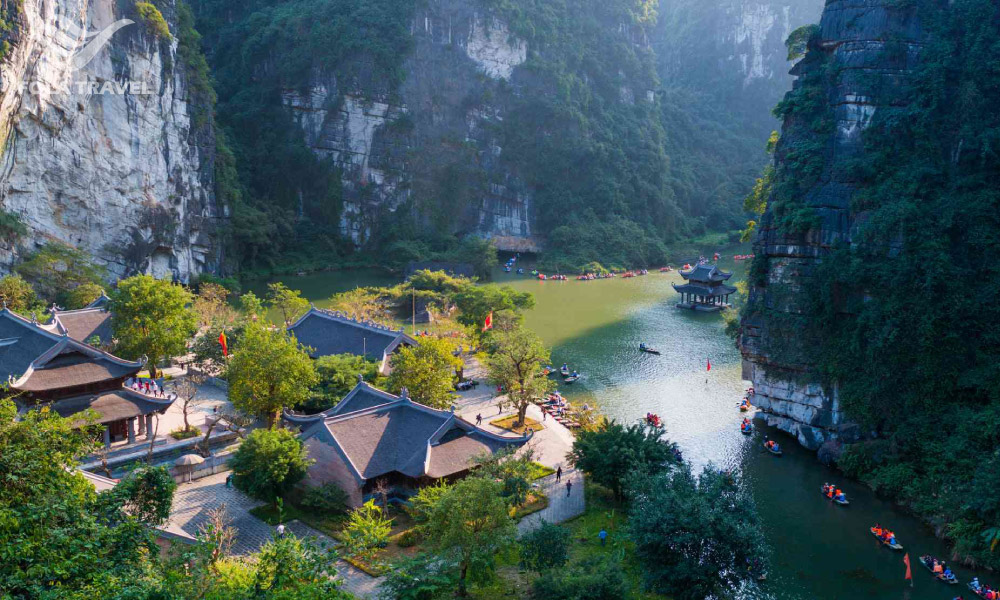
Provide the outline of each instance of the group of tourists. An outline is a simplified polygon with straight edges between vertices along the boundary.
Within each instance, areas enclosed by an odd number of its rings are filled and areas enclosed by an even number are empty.
[[[161,382],[152,379],[135,377],[125,380],[125,386],[133,391],[158,398],[165,398],[168,396]]]
[[[895,534],[887,528],[882,527],[876,523],[874,527],[871,528],[872,533],[882,542],[890,546],[896,546],[898,545]]]
[[[741,426],[741,433],[748,433],[752,432],[752,424],[749,418],[744,417]]]
[[[649,412],[646,413],[645,420],[646,424],[653,427],[661,427],[661,421],[660,417],[656,414]]]
[[[767,440],[764,445],[766,449],[774,453],[781,452],[780,445],[773,440]]]
[[[978,579],[978,577],[974,577],[972,581],[970,582],[969,587],[972,591],[985,600],[1000,600],[1000,591],[992,589],[987,585],[981,584]]]
[[[946,582],[956,582],[957,580],[952,571],[946,566],[945,562],[929,555],[925,555],[920,558],[921,562],[931,570],[935,577]]]
[[[832,500],[840,502],[846,502],[846,496],[843,491],[832,484],[824,483],[822,489],[823,494]]]

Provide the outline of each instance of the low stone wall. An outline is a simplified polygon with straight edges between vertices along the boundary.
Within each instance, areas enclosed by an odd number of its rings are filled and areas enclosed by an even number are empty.
[[[207,458],[204,463],[195,466],[193,470],[189,467],[185,467],[173,466],[169,471],[171,475],[177,483],[184,483],[213,475],[222,472],[230,470],[228,462],[231,456],[230,452]]]

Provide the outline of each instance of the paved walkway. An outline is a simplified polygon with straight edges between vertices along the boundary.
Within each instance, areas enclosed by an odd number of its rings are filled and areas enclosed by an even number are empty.
[[[378,587],[383,582],[383,577],[373,577],[344,561],[338,561],[336,568],[338,578],[343,582],[342,589],[361,599],[374,599],[378,597]],[[287,523],[286,531],[305,539],[314,538],[320,543],[334,545],[338,543],[328,536],[297,520]]]
[[[549,498],[549,504],[545,509],[527,516],[518,523],[518,532],[524,533],[538,527],[544,521],[551,523],[561,523],[580,515],[585,511],[584,477],[582,473],[571,468],[563,471],[561,481],[557,482],[554,474],[540,480],[540,486],[542,490]],[[567,492],[566,482],[572,482],[572,488]]]

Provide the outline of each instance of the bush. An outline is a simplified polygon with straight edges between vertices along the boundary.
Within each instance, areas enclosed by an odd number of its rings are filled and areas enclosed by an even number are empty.
[[[297,483],[303,479],[311,462],[302,443],[294,433],[285,429],[270,430],[260,429],[252,432],[238,448],[230,462],[233,472],[233,483],[239,489],[254,498],[265,501],[274,502]]]
[[[567,528],[543,520],[539,527],[525,534],[520,538],[521,554],[521,561],[528,568],[536,572],[540,572],[565,565],[568,559],[568,550],[571,534]]]
[[[326,513],[346,513],[348,497],[346,492],[334,483],[327,483],[317,486],[310,486],[306,488],[299,503],[303,507],[319,512]]]
[[[200,430],[194,427],[187,428],[189,429],[179,428],[174,430],[169,433],[170,436],[177,440],[187,439],[198,436],[200,434]]]
[[[151,33],[158,37],[168,41],[172,39],[168,26],[162,14],[157,7],[150,3],[146,2],[136,2],[135,7],[141,20],[143,21]]]
[[[351,512],[348,523],[344,529],[342,543],[348,555],[370,561],[377,549],[387,547],[391,530],[391,521],[384,517],[382,509],[374,503],[374,500],[369,500],[361,506]]]
[[[611,557],[593,556],[573,565],[569,569],[551,571],[535,580],[532,586],[533,597],[537,600],[618,600],[629,597],[630,587],[619,562]]]
[[[402,548],[408,548],[417,545],[423,538],[419,528],[415,527],[406,530],[397,535],[393,539],[397,545]]]

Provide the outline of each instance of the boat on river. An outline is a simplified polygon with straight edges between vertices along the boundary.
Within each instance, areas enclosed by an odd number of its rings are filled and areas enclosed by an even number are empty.
[[[571,384],[578,380],[581,377],[578,375],[572,375],[564,379],[564,383],[569,384]]]
[[[977,589],[972,582],[968,582],[967,586],[970,590],[979,597],[984,599],[988,599],[988,593],[993,590],[989,586],[985,585],[981,585]]]
[[[753,429],[752,425],[748,424],[741,424],[740,430],[743,435],[750,435],[753,433]]]
[[[559,370],[559,373],[564,377],[569,377],[570,375],[570,371],[567,365],[563,365]]]
[[[765,449],[770,453],[775,456],[782,456],[783,453],[779,446],[776,443],[775,447],[771,447],[767,445],[767,441],[765,441],[763,445]]]
[[[870,528],[870,531],[879,541],[881,543],[887,547],[898,551],[903,549],[903,546],[898,543],[892,544],[887,540],[883,539],[876,533],[874,528]]]
[[[839,505],[845,506],[849,505],[849,502],[846,498],[846,494],[844,499],[840,499],[835,496],[828,495],[828,490],[821,487],[821,493],[832,502]]]
[[[746,412],[752,409],[752,405],[748,402],[745,402],[740,404],[739,409],[742,412]]]
[[[929,555],[924,555],[919,557],[919,562],[932,573],[937,580],[952,585],[959,583],[959,582],[956,576],[952,573],[950,578],[945,577],[943,573],[939,574],[933,572],[934,564],[936,562],[941,564],[944,569],[945,565],[944,561],[940,561]]]
[[[639,345],[639,350],[649,354],[660,355],[660,351],[656,349],[646,345],[644,342]]]

